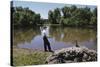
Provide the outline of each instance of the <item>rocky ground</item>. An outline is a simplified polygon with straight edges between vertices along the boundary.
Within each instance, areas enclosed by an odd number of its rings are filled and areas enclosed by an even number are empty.
[[[70,47],[68,48],[64,48],[60,50],[57,50],[52,54],[48,57],[47,56],[46,63],[48,64],[61,63],[67,63],[80,62],[86,62],[93,61],[97,61],[97,52],[93,50],[91,50],[85,47]]]

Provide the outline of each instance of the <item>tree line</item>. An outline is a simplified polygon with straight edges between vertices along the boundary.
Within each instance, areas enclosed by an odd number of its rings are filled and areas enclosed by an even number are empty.
[[[12,13],[11,11],[12,15],[12,20],[14,28],[15,27],[25,27],[34,26],[39,23],[40,23],[41,16],[39,15],[41,14],[37,14],[33,11],[28,8],[16,7],[12,7],[11,9]]]
[[[59,24],[73,26],[84,26],[89,25],[96,26],[97,24],[97,8],[94,8],[92,11],[89,7],[79,8],[78,8],[74,5],[70,7],[65,6],[62,8],[57,8],[52,11],[51,9],[48,13],[48,19],[51,24]]]
[[[41,15],[36,13],[28,8],[16,7],[11,7],[12,19],[14,28],[15,27],[26,27],[35,26],[39,24],[43,24],[47,23],[52,24],[58,24],[70,26],[84,26],[88,25],[95,26],[97,25],[97,8],[95,8],[91,10],[89,7],[79,8],[77,6],[73,5],[71,7],[65,6],[61,8],[56,8],[53,10],[49,10],[48,15],[48,19],[45,19],[41,18]]]

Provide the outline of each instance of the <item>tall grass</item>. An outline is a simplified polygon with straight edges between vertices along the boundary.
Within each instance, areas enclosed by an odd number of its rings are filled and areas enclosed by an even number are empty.
[[[32,49],[32,51],[25,49],[14,49],[13,52],[13,65],[16,66],[28,65],[32,65],[45,64],[46,57],[47,58],[50,54],[50,52],[37,51],[33,51]]]

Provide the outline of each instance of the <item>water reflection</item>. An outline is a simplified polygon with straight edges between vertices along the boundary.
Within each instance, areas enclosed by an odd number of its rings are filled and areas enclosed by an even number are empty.
[[[49,33],[50,38],[47,39],[50,41],[51,47],[54,51],[55,50],[68,47],[76,45],[75,44],[75,40],[77,40],[79,45],[88,47],[88,48],[96,50],[97,49],[96,38],[96,31],[92,29],[88,29],[76,28],[60,27],[61,26],[50,26],[48,30],[48,35]],[[20,48],[26,48],[35,49],[42,50],[44,49],[43,44],[43,40],[41,34],[40,28],[38,27],[39,28],[24,30],[25,31],[21,30],[15,30],[14,33],[14,42],[13,40],[14,45],[15,45]]]

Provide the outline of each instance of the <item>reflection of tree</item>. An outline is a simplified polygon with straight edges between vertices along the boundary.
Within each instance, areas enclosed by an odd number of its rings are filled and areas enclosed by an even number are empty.
[[[30,42],[33,38],[34,37],[38,34],[39,34],[39,31],[36,29],[31,29],[25,30],[19,29],[21,30],[14,30],[13,35],[13,44],[16,45],[19,43],[24,43],[25,41]]]
[[[61,41],[61,36],[63,35],[62,41],[67,42],[74,42],[76,39],[78,42],[89,41],[90,39],[94,40],[96,37],[96,32],[94,30],[90,29],[84,29],[70,28],[65,28],[57,27],[53,27],[55,28],[51,28],[51,34],[54,38],[55,37],[56,40]]]
[[[95,41],[96,39],[96,31],[95,31],[92,29],[84,29],[78,28],[80,29],[74,28],[63,27],[57,26],[51,26],[50,29],[50,35],[55,38],[55,40],[59,41],[68,42],[75,42],[76,39],[78,42],[91,41]],[[18,30],[14,30],[13,37],[14,37],[13,40],[14,45],[17,45],[19,43],[24,43],[26,40],[26,42],[30,42],[36,35],[40,34],[39,30],[40,32],[39,28],[40,27],[26,30],[20,30],[22,29]]]

